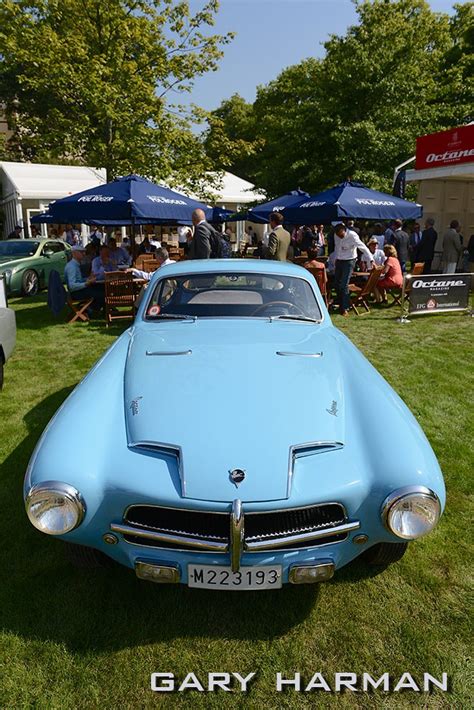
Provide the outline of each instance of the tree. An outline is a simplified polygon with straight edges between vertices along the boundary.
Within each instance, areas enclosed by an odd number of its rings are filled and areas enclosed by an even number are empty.
[[[285,70],[265,87],[259,87],[255,104],[247,107],[248,125],[253,126],[253,133],[245,133],[246,144],[253,146],[249,170],[251,180],[273,197],[299,186],[313,193],[350,177],[361,180],[375,189],[390,190],[394,167],[414,154],[416,136],[448,128],[463,122],[472,110],[473,53],[472,2],[456,6],[454,16],[433,12],[426,0],[354,0],[360,23],[349,28],[344,36],[331,36],[325,44],[325,55],[321,60],[311,58]],[[225,127],[234,142],[242,137],[240,123],[232,113],[226,117]]]
[[[219,1],[210,0],[192,17],[188,1],[170,0],[4,0],[0,7],[0,102],[5,105],[9,123],[14,132],[8,146],[10,154],[20,160],[78,162],[107,168],[108,178],[134,171],[154,179],[166,179],[171,183],[197,187],[204,175],[205,155],[201,141],[190,131],[188,119],[181,110],[168,104],[168,95],[190,90],[194,79],[208,71],[216,70],[224,46],[232,37],[206,34],[205,29],[213,24]]]
[[[253,157],[258,149],[262,147],[263,142],[261,138],[256,137],[256,128],[252,104],[247,103],[239,94],[235,94],[228,99],[222,102],[219,108],[206,116],[209,126],[204,136],[204,144],[206,152],[212,161],[224,169],[231,168],[240,176],[245,179],[252,179],[253,174]]]

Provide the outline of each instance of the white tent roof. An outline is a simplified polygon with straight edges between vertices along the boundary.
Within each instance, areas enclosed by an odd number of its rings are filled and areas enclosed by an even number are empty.
[[[209,191],[216,196],[216,202],[220,202],[224,204],[230,203],[247,204],[267,199],[265,195],[256,191],[255,187],[249,182],[229,172],[225,172],[222,181],[222,187],[218,189],[209,188]]]
[[[55,200],[80,191],[100,185],[106,182],[106,169],[99,169],[83,166],[74,166],[8,162],[2,161],[0,165],[0,170],[3,187],[3,199],[9,198],[9,193],[17,193],[17,198],[30,199]]]

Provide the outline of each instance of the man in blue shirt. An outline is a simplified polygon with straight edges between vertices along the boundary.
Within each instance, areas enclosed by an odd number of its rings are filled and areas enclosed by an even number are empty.
[[[108,272],[116,271],[117,269],[116,265],[111,261],[110,256],[109,248],[105,245],[100,248],[100,255],[93,259],[91,267],[92,274],[94,275],[96,280],[101,281],[105,281],[105,273]]]
[[[132,259],[129,253],[122,247],[118,247],[115,237],[110,237],[108,241],[109,254],[109,258],[112,263],[117,270],[119,266],[131,266]]]
[[[72,249],[72,258],[67,264],[65,268],[65,279],[69,291],[75,299],[87,299],[92,297],[94,300],[92,306],[96,311],[104,307],[104,290],[102,285],[95,284],[96,278],[93,274],[87,278],[83,277],[81,272],[80,265],[84,255],[84,247],[74,246]]]

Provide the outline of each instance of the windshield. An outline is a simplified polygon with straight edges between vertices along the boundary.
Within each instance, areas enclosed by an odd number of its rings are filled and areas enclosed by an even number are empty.
[[[146,320],[163,319],[177,317],[256,317],[289,318],[297,320],[321,320],[321,313],[313,291],[308,282],[299,277],[251,273],[247,274],[230,272],[186,275],[162,279],[156,285],[147,306],[146,313]]]
[[[10,241],[0,242],[0,258],[5,257],[24,257],[33,256],[37,250],[39,245],[39,241],[25,240],[19,241]]]

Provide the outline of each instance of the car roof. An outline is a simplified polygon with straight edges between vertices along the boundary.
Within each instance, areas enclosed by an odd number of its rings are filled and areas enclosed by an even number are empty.
[[[48,241],[57,242],[63,244],[67,247],[70,246],[65,242],[59,238],[31,237],[26,238],[14,239],[5,240],[5,242],[12,243],[26,243],[37,242],[40,244],[44,243]]]
[[[155,272],[154,277],[171,276],[176,276],[188,274],[211,273],[219,273],[231,271],[237,273],[254,273],[285,276],[305,277],[308,278],[309,272],[302,267],[292,263],[261,259],[248,259],[244,258],[230,259],[209,259],[187,260],[174,263],[163,266]]]

